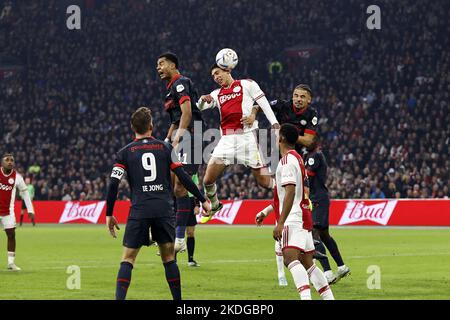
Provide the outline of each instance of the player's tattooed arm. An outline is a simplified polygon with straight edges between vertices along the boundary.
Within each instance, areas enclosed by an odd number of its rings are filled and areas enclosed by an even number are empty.
[[[172,141],[172,137],[174,133],[174,131],[176,127],[176,125],[175,124],[171,124],[171,125],[168,132],[166,137],[164,141],[170,143]]]
[[[243,116],[241,119],[241,123],[246,126],[251,127],[256,119],[256,117],[260,109],[258,105],[254,105],[256,106],[253,106],[251,114],[248,116]]]
[[[183,135],[188,127],[191,121],[192,117],[191,101],[189,100],[185,100],[180,106],[182,114],[181,117],[178,129],[177,130],[175,136],[173,140],[172,146],[175,147],[179,144],[180,139]]]

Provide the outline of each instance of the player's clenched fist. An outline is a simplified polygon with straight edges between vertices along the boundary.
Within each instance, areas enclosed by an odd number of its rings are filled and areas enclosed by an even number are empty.
[[[207,216],[211,214],[211,202],[208,200],[202,203],[203,213],[201,213],[205,216]]]
[[[209,94],[207,95],[203,95],[199,98],[203,101],[209,103],[211,103],[213,100],[212,96]]]
[[[258,213],[255,218],[255,223],[256,221],[257,226],[261,226],[263,222],[266,217],[266,215],[262,211]]]
[[[116,218],[113,216],[107,216],[106,219],[106,223],[110,233],[113,238],[117,238],[115,230],[116,227],[118,231],[120,229],[117,222]]]

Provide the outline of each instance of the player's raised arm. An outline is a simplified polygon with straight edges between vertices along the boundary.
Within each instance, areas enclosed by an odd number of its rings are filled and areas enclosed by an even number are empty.
[[[197,103],[197,108],[202,111],[204,111],[204,110],[217,107],[216,97],[217,95],[216,91],[214,91],[211,93],[206,95],[202,95],[199,99]]]
[[[18,174],[17,175],[17,186],[19,190],[21,198],[23,199],[27,208],[28,213],[33,214],[34,214],[34,210],[30,196],[27,186],[24,181],[22,176]]]
[[[210,201],[205,198],[196,185],[192,180],[192,179],[186,172],[183,168],[182,163],[178,162],[172,162],[173,148],[168,144],[166,144],[168,155],[169,153],[169,158],[171,162],[170,164],[170,168],[178,178],[181,183],[186,189],[189,192],[202,203],[202,206],[206,214],[210,214],[211,208]]]

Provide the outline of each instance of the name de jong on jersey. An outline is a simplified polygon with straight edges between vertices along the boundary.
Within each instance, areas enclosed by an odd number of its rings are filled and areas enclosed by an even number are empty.
[[[137,139],[125,147],[117,153],[111,176],[120,180],[126,173],[131,191],[131,202],[130,217],[135,218],[153,218],[173,215],[173,199],[170,172],[183,164],[172,161],[172,146],[162,141],[153,138]]]

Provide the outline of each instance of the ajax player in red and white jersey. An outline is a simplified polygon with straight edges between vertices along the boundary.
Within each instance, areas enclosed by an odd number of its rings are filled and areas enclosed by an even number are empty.
[[[276,184],[278,201],[273,201],[279,215],[273,234],[274,239],[280,242],[285,266],[290,270],[295,284],[302,300],[310,300],[311,296],[309,280],[324,300],[333,300],[334,297],[323,272],[315,266],[313,258],[314,248],[314,243],[312,235],[312,217],[308,198],[305,191],[305,183],[307,179],[305,167],[302,158],[295,150],[295,145],[298,138],[298,130],[294,125],[286,124],[281,126],[279,137],[279,149],[282,157],[278,165],[276,173]]]
[[[16,195],[16,190],[18,189],[22,198],[25,202],[28,212],[34,215],[34,210],[28,191],[27,187],[22,176],[14,170],[14,158],[12,154],[4,154],[1,159],[0,176],[0,220],[7,235],[8,261],[8,269],[14,271],[22,270],[15,265],[15,251],[16,247],[15,232],[16,222],[14,210],[14,206]]]
[[[255,103],[263,110],[273,129],[279,129],[279,124],[264,93],[256,82],[252,80],[234,80],[229,70],[221,69],[216,63],[211,69],[211,74],[214,80],[220,87],[209,94],[201,96],[197,105],[200,110],[217,107],[219,109],[221,121],[220,126],[222,136],[212,154],[206,170],[203,182],[205,186],[205,192],[211,202],[213,208],[210,215],[202,217],[201,222],[204,223],[210,220],[214,214],[220,210],[222,206],[217,197],[216,181],[228,165],[235,164],[243,164],[251,169],[259,185],[268,188],[273,188],[274,183],[263,162],[258,146],[254,131],[258,127],[257,120],[250,126],[244,124],[244,119],[252,114],[252,110]]]

